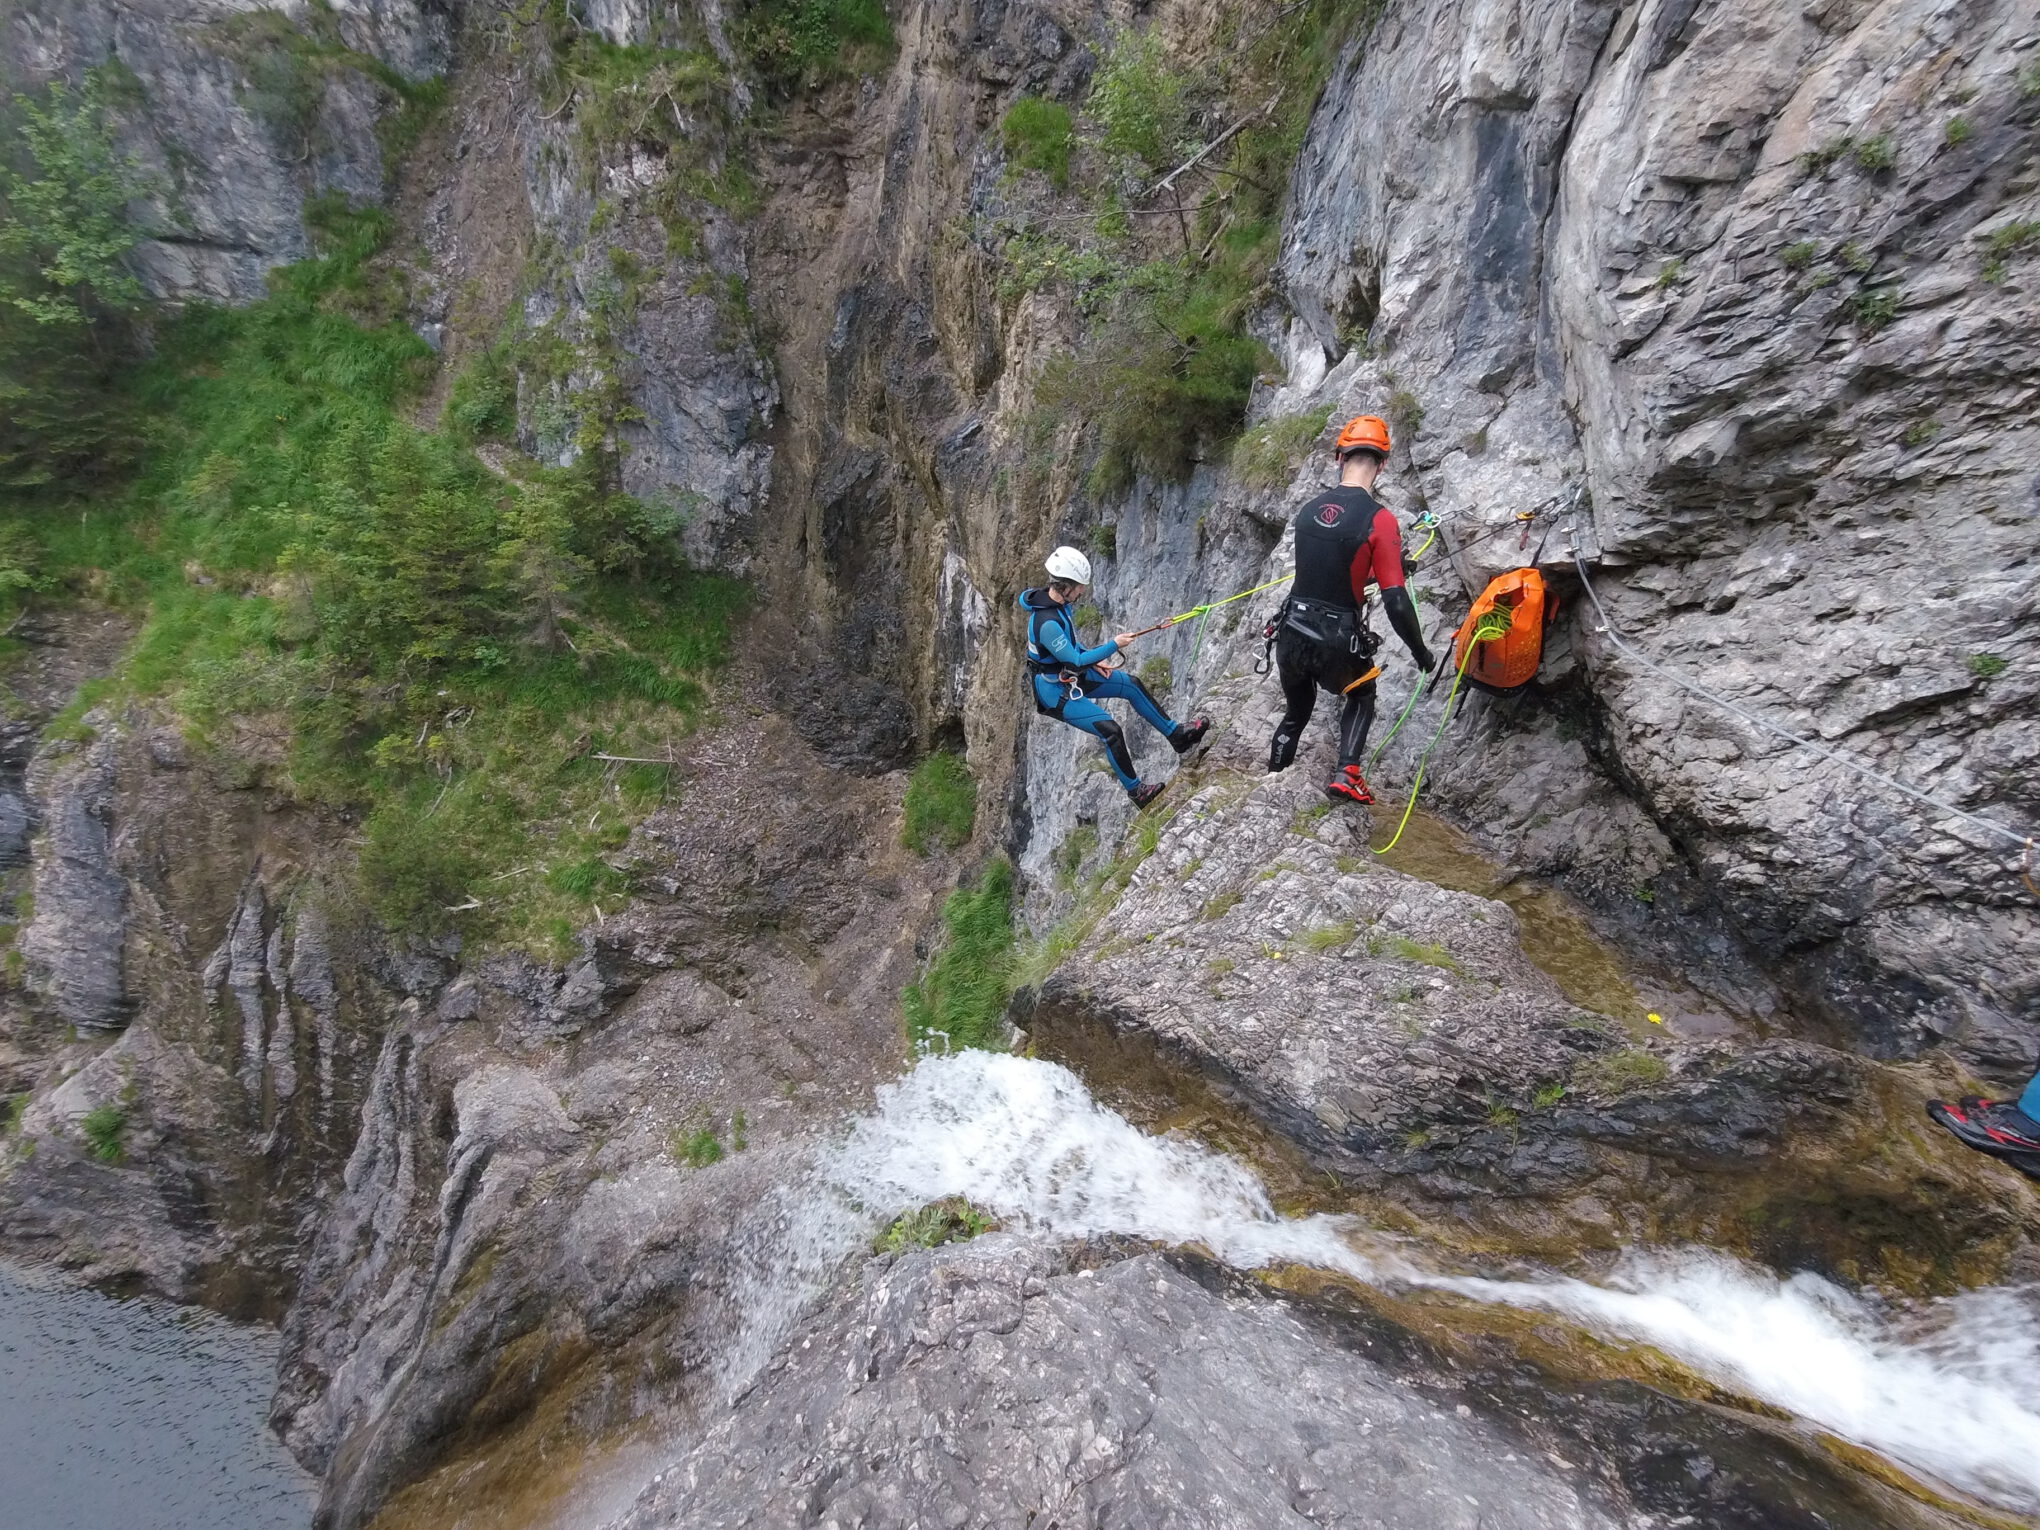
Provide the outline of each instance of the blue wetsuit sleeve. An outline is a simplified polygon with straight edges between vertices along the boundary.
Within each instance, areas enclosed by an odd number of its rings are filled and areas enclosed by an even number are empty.
[[[1091,649],[1078,649],[1061,621],[1044,621],[1039,624],[1038,643],[1056,660],[1075,668],[1084,668],[1097,664],[1118,651],[1117,642],[1110,640]]]

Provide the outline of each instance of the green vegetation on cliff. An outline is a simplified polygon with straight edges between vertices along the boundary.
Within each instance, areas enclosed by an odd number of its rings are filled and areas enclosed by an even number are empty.
[[[57,81],[38,97],[16,97],[0,105],[0,493],[15,499],[61,498],[117,477],[131,465],[139,446],[135,423],[113,385],[134,357],[134,335],[130,320],[143,295],[125,260],[136,239],[124,216],[125,204],[146,188],[143,172],[116,147],[113,116],[126,84],[115,71],[98,70],[76,89]],[[22,576],[13,535],[0,540],[0,585],[18,589]]]
[[[752,63],[769,86],[782,90],[811,85],[839,75],[862,72],[891,51],[895,36],[882,0],[747,0],[736,27],[740,41]]]
[[[966,843],[973,832],[978,788],[962,755],[944,751],[928,756],[914,771],[904,797],[903,843],[921,855],[935,848],[954,849]]]
[[[1029,96],[1014,103],[1002,118],[1001,131],[1004,148],[1011,164],[1018,168],[1042,171],[1059,190],[1068,184],[1073,136],[1073,118],[1066,105]]]
[[[1307,0],[1275,11],[1254,4],[1232,7],[1213,58],[1196,64],[1171,58],[1156,31],[1122,30],[1111,40],[1084,105],[1083,157],[1069,177],[1071,202],[1044,219],[1022,211],[990,231],[1006,268],[1002,288],[1009,296],[1051,285],[1066,291],[1088,322],[1084,343],[1046,368],[1036,398],[1043,409],[1092,421],[1097,454],[1088,487],[1102,499],[1123,494],[1137,473],[1181,480],[1209,448],[1225,446],[1238,434],[1255,381],[1271,359],[1249,330],[1250,317],[1269,297],[1284,197],[1309,116],[1343,45],[1378,14],[1381,0]],[[1032,139],[1007,129],[1006,148],[1015,165],[1041,167]]]
[[[55,139],[20,134],[0,225],[14,283],[76,302],[77,320],[6,306],[55,338],[0,354],[0,386],[22,386],[23,361],[70,350],[90,407],[80,418],[134,423],[147,443],[138,471],[114,486],[62,470],[73,438],[15,441],[18,470],[0,495],[0,587],[12,601],[83,595],[137,611],[143,631],[121,673],[90,688],[57,727],[76,735],[90,706],[127,696],[164,698],[241,775],[362,817],[363,888],[379,915],[400,929],[449,929],[556,950],[604,897],[621,898],[629,872],[612,861],[635,820],[665,792],[663,768],[601,761],[596,754],[663,755],[704,703],[700,678],[722,661],[742,588],[689,570],[677,555],[677,513],[615,492],[613,465],[593,440],[567,470],[518,461],[506,477],[488,468],[455,437],[418,430],[408,411],[437,364],[428,346],[398,320],[403,293],[381,252],[391,233],[386,215],[322,201],[309,214],[319,255],[273,274],[271,297],[240,311],[197,306],[156,320],[148,358],[114,376],[92,371],[92,349],[124,333],[105,312],[124,290],[49,256],[73,207],[23,194],[32,173],[57,174],[56,141],[113,165],[100,107],[55,92],[40,110],[62,119]],[[458,399],[461,438],[496,433],[508,407],[500,381]],[[112,169],[80,192],[102,210],[119,182]],[[125,248],[110,236],[94,243],[115,264]]]
[[[999,1046],[1003,1034],[1015,940],[1013,925],[1014,873],[1010,863],[1000,858],[987,868],[975,888],[960,888],[948,898],[943,910],[944,942],[919,980],[902,991],[902,1001],[910,1043],[917,1054]]]

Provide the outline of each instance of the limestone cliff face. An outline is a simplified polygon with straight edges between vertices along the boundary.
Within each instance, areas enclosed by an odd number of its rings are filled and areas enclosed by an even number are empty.
[[[449,64],[453,7],[442,0],[341,0],[328,4],[251,5],[229,0],[83,0],[79,3],[19,0],[0,14],[0,78],[33,85],[110,64],[122,71],[123,139],[155,183],[138,215],[147,236],[136,254],[144,281],[157,296],[245,303],[262,295],[267,270],[313,252],[302,214],[308,199],[330,193],[358,202],[379,202],[391,188],[376,125],[400,99],[400,87],[437,77]]]
[[[2036,268],[2019,233],[2035,215],[2034,19],[2026,6],[1515,5],[1396,5],[1325,97],[1298,167],[1283,263],[1289,377],[1269,405],[1409,397],[1422,412],[1391,482],[1405,503],[1427,504],[1463,539],[1578,487],[1583,509],[1553,520],[1547,558],[1587,557],[1614,625],[1684,676],[1918,787],[2013,827],[2038,822],[2034,651],[2040,440],[2033,415]],[[1720,900],[1802,1007],[1826,1013],[1885,1056],[1955,1038],[1974,1062],[2017,1072],[2040,1046],[2040,923],[2016,878],[2017,844],[1917,809],[1692,697],[1613,651],[1576,595],[1564,630],[1591,713],[1598,760],[1652,822],[1612,836],[1568,813],[1591,766],[1521,702],[1481,708],[1481,749],[1456,751],[1440,784],[1517,857],[1552,868],[1615,859],[1636,888],[1669,871]],[[1468,588],[1523,556],[1507,535],[1456,560]]]

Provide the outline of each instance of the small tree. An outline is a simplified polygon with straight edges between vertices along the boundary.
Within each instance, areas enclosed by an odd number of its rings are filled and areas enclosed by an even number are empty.
[[[128,352],[124,319],[144,298],[127,259],[137,237],[125,216],[126,204],[148,185],[140,170],[118,149],[109,113],[117,82],[108,70],[91,73],[81,89],[55,81],[41,99],[17,95],[0,104],[0,490],[36,497],[75,492],[124,469],[134,453],[134,432],[118,399],[115,382]]]
[[[1094,81],[1087,108],[1103,129],[1102,146],[1110,154],[1139,161],[1152,170],[1165,169],[1189,126],[1188,81],[1182,73],[1172,68],[1158,32],[1120,31]]]
[[[113,88],[107,73],[95,70],[81,90],[52,81],[44,102],[17,95],[10,104],[16,127],[13,162],[0,168],[0,298],[41,323],[79,324],[101,313],[130,310],[142,301],[143,291],[127,261],[138,237],[126,214],[127,203],[146,191],[148,181],[134,161],[119,150],[109,112]]]

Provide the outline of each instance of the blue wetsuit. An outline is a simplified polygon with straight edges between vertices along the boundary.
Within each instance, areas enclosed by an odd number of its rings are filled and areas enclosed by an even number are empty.
[[[1120,726],[1099,702],[1097,698],[1127,700],[1145,722],[1168,738],[1177,734],[1180,725],[1169,719],[1147,688],[1127,671],[1105,672],[1095,667],[1119,650],[1112,640],[1088,649],[1079,645],[1070,608],[1051,599],[1044,588],[1022,592],[1018,603],[1028,615],[1028,660],[1032,690],[1038,709],[1102,740],[1115,775],[1129,792],[1141,784]],[[1074,687],[1063,675],[1075,676]]]

